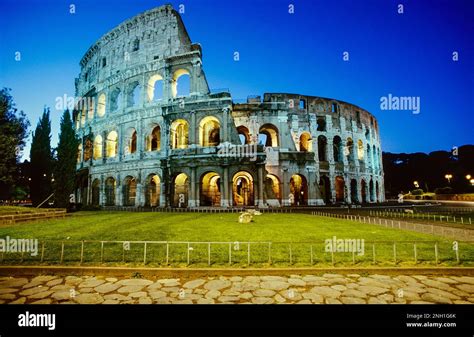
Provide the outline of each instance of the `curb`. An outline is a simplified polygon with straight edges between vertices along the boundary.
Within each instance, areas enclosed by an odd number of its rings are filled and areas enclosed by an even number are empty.
[[[269,268],[160,268],[104,267],[51,266],[50,266],[0,266],[0,275],[5,276],[28,276],[44,274],[67,275],[90,275],[113,276],[126,276],[130,277],[135,273],[149,277],[184,277],[209,276],[231,276],[266,275],[319,274],[329,273],[330,274],[362,274],[366,273],[375,274],[400,275],[444,275],[467,276],[474,276],[474,267],[406,268],[385,268],[383,267],[377,268]]]

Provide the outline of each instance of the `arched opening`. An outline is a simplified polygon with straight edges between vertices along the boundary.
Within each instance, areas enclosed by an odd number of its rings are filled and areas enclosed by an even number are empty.
[[[145,206],[151,207],[155,207],[159,206],[160,196],[160,179],[158,175],[154,174],[150,174],[147,178],[146,182],[145,195]]]
[[[267,147],[278,147],[279,145],[279,139],[278,141],[279,135],[278,128],[275,126],[271,124],[264,124],[264,125],[260,127],[259,133],[259,137],[258,138],[260,143]]]
[[[220,124],[217,118],[209,116],[202,119],[199,125],[199,144],[202,146],[215,146],[219,145],[220,141]]]
[[[114,178],[110,177],[106,179],[105,186],[105,203],[107,206],[111,206],[115,205],[115,196],[116,182]]]
[[[350,163],[354,161],[354,143],[352,139],[352,138],[349,137],[347,140],[346,145],[347,149],[346,151],[347,159],[348,163]]]
[[[124,152],[126,155],[135,153],[137,150],[137,133],[135,129],[133,128],[128,128],[125,134],[125,147]]]
[[[352,178],[350,186],[351,200],[352,203],[357,203],[359,202],[358,197],[357,182],[354,178],[353,180]]]
[[[333,152],[334,158],[333,158],[335,162],[342,162],[342,141],[340,137],[339,136],[335,136],[333,139]]]
[[[118,88],[117,88],[113,90],[111,94],[111,107],[110,105],[111,111],[116,111],[120,109],[121,109],[122,103],[122,94],[120,89]]]
[[[291,177],[290,182],[290,203],[294,206],[298,206],[307,205],[308,191],[308,187],[306,178],[302,175],[296,174]]]
[[[311,135],[307,132],[303,132],[300,136],[299,141],[299,145],[301,153],[302,152],[311,152],[312,150],[312,139]]]
[[[82,162],[83,150],[82,152],[83,148],[83,146],[84,145],[80,144],[78,146],[77,158],[77,162],[80,163]]]
[[[266,201],[269,206],[273,206],[277,207],[280,206],[281,195],[280,186],[280,182],[277,176],[276,176],[272,174],[268,174],[265,180],[264,190],[265,196]]]
[[[202,175],[201,179],[200,190],[200,198],[199,206],[220,206],[221,200],[220,181],[221,183],[220,176],[215,172],[209,172]]]
[[[101,135],[97,135],[94,140],[93,151],[93,157],[95,160],[100,158],[102,157],[103,145],[103,139]]]
[[[242,145],[249,144],[250,144],[250,133],[248,128],[242,125],[236,128]]]
[[[366,167],[370,169],[372,164],[372,159],[370,146],[371,145],[367,144],[367,154],[366,163]]]
[[[141,89],[138,81],[136,81],[131,83],[128,87],[127,100],[127,107],[131,107],[139,105]]]
[[[327,140],[325,136],[320,135],[319,137],[318,135],[318,157],[319,161],[327,161]]]
[[[364,158],[364,148],[362,140],[359,139],[358,142],[358,158],[359,160],[363,160]]]
[[[160,126],[155,126],[152,131],[146,138],[146,150],[149,151],[160,151],[161,143],[161,131]]]
[[[98,98],[97,111],[97,113],[98,117],[102,117],[105,115],[106,107],[106,95],[103,93],[101,93]]]
[[[379,193],[379,185],[378,181],[376,181],[375,186],[375,194],[376,200],[374,201],[378,202],[380,200]]]
[[[83,104],[81,111],[81,126],[84,126],[86,122],[86,113],[85,104]]]
[[[331,203],[332,193],[331,195],[330,181],[329,177],[325,175],[324,175],[320,177],[319,186],[321,195],[326,205]]]
[[[147,94],[148,100],[149,102],[162,100],[163,98],[163,79],[161,75],[157,74],[153,75],[153,77],[152,75],[148,81],[147,88]]]
[[[190,74],[188,70],[184,69],[179,69],[174,72],[171,85],[172,96],[173,98],[185,96],[189,96],[190,92]]]
[[[189,180],[187,174],[181,173],[174,178],[173,183],[173,207],[188,207],[189,187]]]
[[[366,189],[367,191],[367,185],[364,179],[362,179],[361,182],[361,193],[362,203],[367,203],[367,194]]]
[[[124,179],[123,190],[123,205],[126,206],[135,206],[136,196],[137,182],[135,178],[130,176],[128,176]]]
[[[118,135],[116,131],[112,131],[107,135],[106,144],[106,156],[109,158],[114,157],[117,155],[118,147]]]
[[[317,118],[317,131],[321,131],[322,132],[326,131],[326,121],[325,117],[321,117]]]
[[[94,179],[92,185],[92,203],[90,203],[94,206],[99,206],[100,200],[100,180],[98,179]]]
[[[250,173],[243,171],[238,171],[233,177],[233,199],[234,205],[239,206],[254,206],[254,187],[253,178]]]
[[[369,183],[369,187],[370,201],[373,202],[375,201],[375,197],[374,184],[372,178]]]
[[[93,154],[93,144],[90,138],[88,136],[85,141],[84,154],[84,161],[86,162],[90,160],[92,158]]]
[[[345,185],[344,178],[340,176],[336,176],[335,181],[336,200],[336,202],[344,202],[344,193]]]
[[[92,120],[94,118],[95,106],[94,107],[95,99],[92,97],[86,97],[85,100],[87,104],[88,117],[88,120]]]
[[[182,119],[177,119],[179,120],[176,120],[172,123],[170,128],[171,132],[171,145],[172,149],[182,149],[187,148],[188,144],[189,125],[187,121]]]

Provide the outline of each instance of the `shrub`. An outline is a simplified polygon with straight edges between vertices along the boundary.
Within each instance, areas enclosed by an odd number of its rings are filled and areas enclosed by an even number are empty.
[[[411,190],[411,194],[416,196],[423,195],[423,193],[424,193],[422,189],[416,189],[412,191]]]
[[[453,193],[453,189],[451,187],[447,186],[448,187],[436,188],[434,192],[437,194],[451,194]]]

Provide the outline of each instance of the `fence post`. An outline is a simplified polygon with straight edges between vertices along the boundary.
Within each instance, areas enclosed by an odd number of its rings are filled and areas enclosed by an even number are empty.
[[[352,253],[352,261],[355,266],[355,251],[353,248]]]
[[[458,264],[460,263],[459,250],[459,241],[457,244],[456,255],[456,259]]]
[[[24,250],[22,250],[21,255],[20,263],[22,263],[24,259]]]
[[[83,262],[83,258],[84,248],[84,242],[82,239],[81,244],[81,251],[80,262],[80,266]]]
[[[336,265],[335,264],[334,249],[334,245],[331,245],[331,256],[332,266]]]
[[[250,242],[248,242],[248,265],[250,265]]]
[[[232,261],[232,245],[233,244],[229,243],[229,265],[231,265]]]
[[[105,242],[101,241],[101,263],[103,263],[104,248],[104,243]]]
[[[310,262],[312,266],[313,264],[313,247],[314,246],[310,245]]]
[[[190,261],[190,244],[188,241],[187,246],[187,264],[189,267]]]
[[[292,265],[292,247],[290,243],[289,245],[289,251],[290,265]]]
[[[271,266],[272,263],[271,254],[271,244],[273,243],[269,242],[268,247],[268,262]]]
[[[147,248],[147,242],[144,242],[144,265],[146,265]]]
[[[212,243],[208,242],[208,264],[210,267],[211,263],[211,244]]]
[[[169,244],[167,241],[166,246],[166,265],[169,265]]]
[[[122,245],[123,257],[122,261],[125,262],[125,249],[124,242],[122,242]]]
[[[372,244],[373,260],[373,264],[376,264],[376,257],[375,244]]]
[[[394,262],[395,265],[397,263],[396,252],[396,244],[394,241],[393,246]]]
[[[416,243],[414,243],[414,254],[415,264],[417,264],[417,250]]]
[[[45,243],[43,240],[42,245],[42,249],[41,258],[40,262],[42,263],[44,260]],[[2,261],[3,259],[3,252],[2,254]]]
[[[62,242],[61,249],[60,264],[64,263],[63,262],[64,250],[64,242]]]
[[[435,246],[435,262],[437,266],[438,263],[438,244],[436,241]]]

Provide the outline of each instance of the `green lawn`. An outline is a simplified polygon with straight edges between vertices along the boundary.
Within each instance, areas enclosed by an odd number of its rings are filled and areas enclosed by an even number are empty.
[[[0,206],[0,216],[3,215],[25,214],[30,213],[34,213],[50,211],[53,209],[41,208],[28,207],[18,206]]]
[[[61,241],[66,242],[64,257],[65,263],[76,263],[80,260],[81,240],[156,241],[213,241],[239,243],[231,245],[232,263],[236,265],[246,265],[248,261],[247,242],[271,242],[271,260],[274,265],[287,266],[290,262],[298,266],[309,265],[311,261],[311,250],[313,250],[313,264],[317,266],[333,265],[331,254],[325,251],[324,241],[335,236],[339,239],[365,239],[365,254],[361,256],[356,255],[356,264],[370,266],[373,258],[372,244],[375,240],[376,260],[379,265],[393,265],[393,242],[397,242],[397,265],[414,265],[414,244],[401,241],[417,241],[417,253],[418,265],[425,265],[434,262],[434,241],[438,241],[439,260],[441,264],[450,265],[456,264],[455,253],[452,249],[452,242],[444,238],[413,232],[387,228],[338,219],[301,214],[283,213],[274,214],[268,213],[255,217],[255,222],[248,224],[239,224],[237,213],[188,213],[114,212],[81,212],[65,219],[51,220],[27,224],[17,224],[0,228],[0,238],[36,238],[41,241],[47,240],[44,261],[55,264],[59,261]],[[124,252],[121,244],[105,244],[103,255],[104,262],[115,264],[143,264],[144,244],[131,244],[130,250]],[[147,266],[161,265],[165,262],[166,244],[154,244],[147,247]],[[263,266],[269,265],[269,247],[267,243],[257,244],[251,244],[251,262]],[[208,244],[191,244],[190,263],[197,266],[208,264]],[[229,244],[216,244],[211,246],[212,254],[211,263],[215,266],[228,265],[229,251]],[[169,252],[169,264],[174,265],[187,264],[187,244],[171,244]],[[85,243],[84,264],[99,264],[101,259],[100,242]],[[474,260],[474,244],[460,243],[460,257],[462,265],[471,265]],[[352,253],[336,253],[334,257],[337,266],[352,265]],[[17,261],[19,257],[14,254],[5,254],[5,262]],[[23,263],[38,262],[39,257],[33,258],[28,256]],[[428,243],[420,241],[432,241]]]

